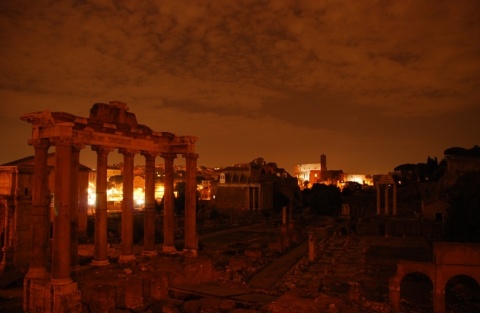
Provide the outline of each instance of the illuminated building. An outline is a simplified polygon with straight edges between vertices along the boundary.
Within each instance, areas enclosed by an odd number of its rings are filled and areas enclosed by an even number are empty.
[[[373,175],[357,174],[347,174],[340,170],[327,170],[327,164],[326,155],[321,154],[320,163],[299,164],[294,167],[294,176],[298,179],[298,183],[301,188],[310,188],[313,184],[318,183],[329,185],[335,185],[342,189],[344,188],[346,184],[354,182],[364,186],[366,185],[373,186]]]

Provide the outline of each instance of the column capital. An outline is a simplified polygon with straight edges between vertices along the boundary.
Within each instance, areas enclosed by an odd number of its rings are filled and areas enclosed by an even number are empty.
[[[160,153],[149,151],[142,151],[144,150],[140,151],[140,154],[144,156],[145,156],[146,159],[152,158],[155,159],[159,154]]]
[[[174,159],[178,156],[177,155],[176,153],[162,153],[160,154],[162,158],[166,159],[167,158]]]
[[[199,154],[193,153],[186,153],[181,155],[183,156],[183,157],[187,159],[197,159],[199,156]]]
[[[49,148],[50,146],[49,140],[46,138],[40,138],[42,139],[37,138],[35,139],[30,139],[27,143],[35,148]]]
[[[73,151],[77,152],[85,148],[85,143],[81,142],[77,140],[73,140],[72,147],[73,145]]]
[[[118,152],[124,155],[134,155],[138,153],[140,151],[133,149],[120,148],[119,147]]]
[[[107,154],[114,150],[113,149],[113,148],[105,146],[97,145],[92,145],[91,148],[91,150],[96,152],[99,153],[107,153]]]
[[[49,138],[50,144],[57,146],[61,146],[59,145],[66,146],[73,146],[74,142],[72,137],[68,136],[60,136],[56,137],[51,137]]]

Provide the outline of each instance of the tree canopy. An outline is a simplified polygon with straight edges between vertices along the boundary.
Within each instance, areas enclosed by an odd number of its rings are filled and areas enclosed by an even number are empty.
[[[480,242],[480,171],[474,171],[466,174],[459,178],[455,184],[451,188],[448,193],[449,198],[448,201],[447,216],[445,228],[445,232],[448,240],[459,242]]]

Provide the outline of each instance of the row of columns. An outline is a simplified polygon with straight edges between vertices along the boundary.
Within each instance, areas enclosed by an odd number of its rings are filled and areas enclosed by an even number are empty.
[[[71,138],[57,138],[52,142],[55,146],[55,183],[52,250],[51,283],[61,285],[71,283],[71,267],[77,264],[78,184],[79,154],[84,146],[74,144]],[[27,274],[27,279],[48,278],[47,263],[47,251],[49,236],[50,214],[49,215],[50,199],[48,189],[48,172],[47,159],[50,143],[49,139],[39,139],[30,141],[35,151],[32,196],[32,246],[29,270]],[[94,254],[92,265],[101,266],[109,264],[107,257],[107,170],[108,155],[114,148],[101,146],[92,146],[92,150],[97,153],[97,175],[94,244]],[[124,156],[122,220],[122,236],[120,261],[129,261],[134,259],[133,246],[133,181],[134,157],[139,151],[127,149],[118,149]],[[196,255],[197,249],[196,224],[196,167],[198,155],[193,153],[182,154],[186,158],[185,223],[185,250],[192,252]],[[155,159],[157,154],[144,151],[145,161],[145,203],[144,226],[144,255],[153,255],[157,253],[155,249]],[[176,153],[164,153],[160,155],[165,159],[164,237],[163,252],[176,252],[174,242],[173,162],[176,157]]]
[[[383,184],[377,183],[376,192],[377,201],[376,205],[377,211],[377,215],[381,215],[382,213],[381,200],[381,186],[384,186],[384,215],[390,215],[389,192],[390,186],[394,186],[392,188],[392,215],[396,216],[397,214],[397,192],[395,183],[391,184]]]
[[[264,195],[262,191],[262,187],[259,183],[255,185],[250,185],[246,187],[244,187],[245,197],[244,196],[245,202],[245,209],[248,210],[253,210],[264,209],[265,207],[264,199]]]

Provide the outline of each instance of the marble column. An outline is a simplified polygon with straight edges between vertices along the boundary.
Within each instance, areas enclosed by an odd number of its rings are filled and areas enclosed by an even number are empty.
[[[376,197],[377,211],[377,215],[380,215],[381,213],[381,196],[380,185],[381,184],[377,183],[376,190]]]
[[[308,254],[309,262],[313,262],[315,259],[315,239],[313,230],[308,232],[309,237]]]
[[[190,153],[183,155],[186,159],[186,174],[185,197],[185,245],[184,250],[191,252],[195,257],[197,254],[197,244],[196,221],[196,178],[197,162],[198,154]]]
[[[384,215],[389,215],[389,185],[387,184],[385,184],[385,210]]]
[[[96,193],[95,216],[94,243],[94,256],[91,264],[95,266],[102,266],[110,264],[107,257],[107,172],[108,154],[113,149],[101,146],[92,146],[92,150],[97,152],[97,161],[96,184]]]
[[[71,232],[70,238],[71,240],[71,263],[72,267],[78,266],[78,226],[79,192],[79,157],[82,146],[80,145],[73,145],[72,148],[71,178],[71,197],[70,210]]]
[[[124,155],[123,180],[123,191],[122,212],[121,253],[119,258],[119,262],[128,262],[134,260],[135,258],[133,250],[133,212],[134,206],[133,195],[134,163],[134,157],[137,151],[126,149],[119,149],[119,152]]]
[[[156,255],[157,253],[155,249],[155,161],[156,155],[148,152],[141,153],[145,156],[145,195],[144,218],[144,245],[143,249],[142,254],[147,256]]]
[[[47,269],[47,251],[49,240],[50,221],[49,216],[50,198],[48,192],[48,167],[47,163],[48,155],[49,143],[47,139],[39,139],[30,141],[35,150],[33,175],[32,184],[32,219],[31,223],[32,233],[32,246],[28,271],[26,275],[26,279],[45,278],[48,276]]]
[[[72,145],[73,144],[70,138],[60,138],[55,141],[55,181],[54,204],[53,229],[52,255],[51,278],[51,283],[55,285],[63,285],[73,283],[70,275],[71,269],[71,222],[70,213],[71,199]]]
[[[396,184],[393,184],[393,200],[392,198],[393,204],[393,215],[396,216],[397,214],[397,193]]]
[[[174,232],[175,228],[174,209],[174,194],[173,190],[174,186],[174,159],[176,158],[176,154],[172,153],[164,153],[161,155],[164,159],[165,167],[164,194],[164,240],[162,250],[164,252],[175,252],[176,250],[174,243]]]
[[[7,198],[0,199],[0,206],[4,208],[4,228],[3,230],[4,240],[2,249],[3,257],[0,264],[0,276],[7,271],[14,267],[14,255],[15,247],[14,249],[15,233],[15,218],[16,196],[16,192]],[[18,176],[17,170],[15,170],[11,172],[12,178],[12,185],[16,186],[17,174]]]

